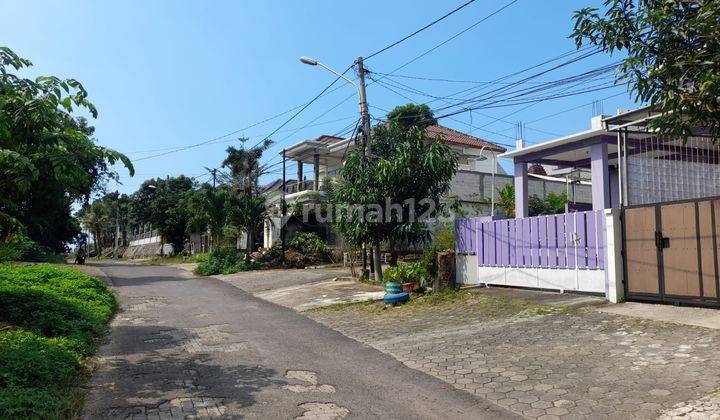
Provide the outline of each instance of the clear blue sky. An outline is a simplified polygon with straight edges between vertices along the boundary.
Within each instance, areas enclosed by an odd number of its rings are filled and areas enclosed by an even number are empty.
[[[33,61],[36,69],[27,74],[49,74],[81,80],[99,110],[99,118],[93,121],[99,143],[126,153],[136,160],[165,150],[209,140],[243,128],[309,100],[334,78],[320,68],[302,65],[297,58],[305,54],[341,71],[361,55],[367,55],[455,8],[462,1],[365,1],[359,9],[356,2],[318,1],[62,1],[0,0],[3,24],[0,28],[0,42]],[[601,0],[563,1],[520,0],[502,12],[396,73],[401,75],[487,81],[516,71],[575,48],[570,38],[573,10],[586,6],[600,6]],[[475,126],[501,134],[478,130],[473,134],[498,143],[513,144],[515,120],[527,122],[526,137],[531,143],[552,138],[548,133],[567,134],[588,128],[592,109],[590,105],[530,124],[533,120],[624,91],[620,88],[545,102],[506,118],[508,122],[495,122],[486,116],[502,117],[519,108],[495,108],[455,117]],[[109,188],[131,193],[148,177],[182,174],[193,176],[204,174],[203,166],[217,167],[225,155],[224,149],[239,136],[252,137],[251,145],[285,121],[283,116],[211,144],[136,162],[137,175],[132,179],[122,170],[123,185],[109,184]],[[390,71],[506,4],[510,0],[480,0],[421,34],[366,62],[369,69],[378,72]],[[273,137],[278,143],[266,157],[275,159],[282,147],[325,133],[336,133],[358,118],[357,101],[354,96],[304,129],[280,132]],[[302,127],[354,92],[353,87],[347,85],[312,105],[286,128]],[[387,109],[408,101],[376,84],[368,87],[369,104]],[[472,85],[397,79],[401,82],[434,95],[446,95]],[[540,80],[548,80],[611,63],[614,58],[602,54]],[[603,101],[604,113],[633,106],[626,94]],[[470,128],[459,121],[445,120],[444,124],[465,132]],[[384,117],[378,109],[370,109],[375,117]],[[430,99],[415,95],[417,102]]]

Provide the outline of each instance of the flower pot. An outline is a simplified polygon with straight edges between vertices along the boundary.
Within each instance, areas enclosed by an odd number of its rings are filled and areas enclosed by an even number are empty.
[[[410,293],[413,291],[414,287],[414,283],[410,282],[406,283],[403,283],[402,286],[402,290],[405,292]]]
[[[387,282],[385,285],[385,289],[387,293],[392,294],[400,293],[403,291],[402,286],[400,283],[391,282]]]

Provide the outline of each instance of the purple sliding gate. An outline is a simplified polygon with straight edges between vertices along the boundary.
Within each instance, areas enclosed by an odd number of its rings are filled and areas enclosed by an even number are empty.
[[[477,254],[478,266],[576,269],[604,269],[605,251],[605,226],[603,210],[598,210],[563,214],[500,220],[491,220],[481,218],[455,219],[456,239],[456,251],[460,254]]]

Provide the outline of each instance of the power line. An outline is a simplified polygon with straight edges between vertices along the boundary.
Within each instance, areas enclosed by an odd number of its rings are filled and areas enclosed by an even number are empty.
[[[168,151],[177,149],[177,147],[166,147],[168,148],[153,149],[137,151],[132,151],[124,153],[128,155],[157,152]],[[345,117],[321,122],[320,123],[304,126],[302,128],[308,127],[312,127],[330,124],[341,121],[347,120],[356,117],[354,116]],[[214,141],[212,142],[206,143],[203,145],[210,145],[214,144],[223,143],[227,144],[236,140],[227,141],[223,140]],[[297,130],[297,128],[289,128],[287,129],[281,130],[278,132],[287,132]],[[257,138],[265,135],[257,134],[259,135],[255,135],[247,136],[248,140],[249,139]]]
[[[394,42],[367,56],[363,59],[367,60],[397,45],[418,34],[434,25],[455,13],[469,5],[475,2],[477,0],[469,0],[448,13],[435,20],[421,28],[406,36],[397,41]]]
[[[277,128],[268,135],[262,140],[255,144],[253,147],[255,147],[264,141],[271,137],[300,114],[319,98],[327,91],[351,69],[352,65],[346,69],[318,94],[290,117]]]
[[[501,12],[519,1],[517,0],[513,0],[508,3],[477,21],[471,25],[462,30],[422,53],[401,65],[392,70],[389,74],[392,74],[425,56],[431,52],[434,51],[444,45],[460,36],[470,30]]]

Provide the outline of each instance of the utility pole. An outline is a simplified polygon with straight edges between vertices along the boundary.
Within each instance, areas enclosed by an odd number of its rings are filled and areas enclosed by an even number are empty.
[[[356,61],[359,85],[358,86],[360,110],[362,121],[364,144],[364,152],[366,157],[370,157],[370,138],[371,130],[366,92],[365,73],[363,61],[363,57],[359,57]]]
[[[364,140],[364,153],[367,161],[371,156],[370,143],[371,145],[371,129],[366,92],[365,73],[363,57],[358,57],[356,61],[358,77],[358,87],[360,111],[362,119],[363,134]],[[372,245],[372,252],[370,260],[371,268],[376,281],[382,282],[382,267],[380,243],[375,241]]]
[[[217,188],[216,187],[216,173],[217,169],[215,168],[212,169],[213,185],[213,189]]]
[[[118,257],[119,240],[120,232],[120,228],[119,221],[120,217],[119,202],[119,194],[118,196],[118,202],[116,202],[116,223],[115,238],[114,242],[113,259],[117,259]]]
[[[285,232],[286,201],[285,198],[286,174],[286,151],[284,148],[282,151],[282,174],[281,197],[281,212],[280,225],[281,247],[281,261],[284,265],[285,259],[285,251],[286,247]]]

